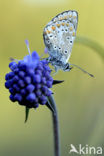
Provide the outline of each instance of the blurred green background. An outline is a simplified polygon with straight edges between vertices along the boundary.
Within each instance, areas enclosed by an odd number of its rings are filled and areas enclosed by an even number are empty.
[[[56,15],[61,12],[67,10],[77,10],[79,14],[78,28],[77,32],[77,36],[81,35],[89,38],[93,40],[93,39],[102,46],[104,46],[104,0],[4,0],[0,0],[0,101],[0,156],[53,156],[53,136],[51,116],[51,112],[44,106],[39,107],[37,110],[31,109],[28,122],[24,125],[25,112],[25,108],[20,106],[16,103],[12,103],[9,99],[9,95],[8,91],[4,87],[4,76],[9,70],[8,66],[10,57],[21,59],[28,53],[24,40],[29,39],[31,51],[35,50],[39,52],[40,56],[42,54],[44,49],[44,45],[42,35],[43,29],[46,24]],[[60,71],[54,78],[66,81],[63,84],[54,86],[53,90],[59,113],[61,134],[61,148],[62,156],[67,156],[70,148],[70,144],[74,144],[77,148],[79,144],[85,145],[87,144],[95,147],[100,146],[104,148],[104,59],[98,54],[101,52],[96,52],[88,47],[86,47],[78,43],[75,43],[72,51],[72,55],[69,61],[82,67],[91,73],[95,75],[94,79],[83,73],[75,68],[70,72],[64,72]]]

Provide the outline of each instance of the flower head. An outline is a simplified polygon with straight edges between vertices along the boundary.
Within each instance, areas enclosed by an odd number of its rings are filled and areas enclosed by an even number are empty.
[[[24,57],[24,59],[17,62],[16,61],[12,61],[9,65],[9,67],[11,70],[11,72],[7,73],[5,77],[6,83],[5,81],[5,86],[8,90],[9,88],[10,96],[10,100],[14,102],[16,101],[21,105],[23,105],[29,108],[36,108],[40,105],[39,104],[43,105],[47,103],[47,97],[49,97],[52,93],[52,91],[48,88],[52,88],[53,80],[53,79],[50,74],[51,74],[51,70],[49,66],[48,67],[48,62],[45,60],[40,60],[40,58],[36,51],[34,51],[30,56],[30,54]]]

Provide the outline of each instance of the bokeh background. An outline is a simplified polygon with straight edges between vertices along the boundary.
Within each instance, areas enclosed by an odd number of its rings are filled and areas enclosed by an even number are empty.
[[[9,99],[9,95],[8,90],[5,89],[4,84],[5,80],[4,79],[5,75],[9,70],[8,66],[10,57],[18,59],[22,59],[28,52],[24,40],[28,39],[30,43],[30,47],[31,51],[36,50],[41,55],[44,50],[44,45],[42,35],[43,29],[46,24],[56,15],[61,12],[67,10],[77,10],[79,14],[78,28],[77,32],[77,36],[81,35],[89,38],[95,41],[102,46],[104,46],[104,0],[32,0],[0,0],[0,156],[47,156],[53,156],[53,136],[51,116],[51,112],[44,106],[39,107],[37,110],[32,109],[30,112],[28,123],[24,124],[25,112],[25,108],[20,106],[16,103],[12,103]],[[87,144],[95,147],[100,146],[104,148],[104,58],[100,57],[100,52],[97,52],[81,44],[75,43],[73,48],[72,55],[69,61],[82,67],[91,73],[95,75],[95,78],[91,78],[87,75],[75,68],[70,72],[64,72],[60,71],[54,78],[66,81],[63,84],[54,86],[53,90],[55,99],[57,104],[59,114],[61,135],[61,148],[62,156],[68,156],[69,154],[70,144],[74,144],[77,148],[79,144],[85,145]],[[104,150],[103,153],[104,156]]]

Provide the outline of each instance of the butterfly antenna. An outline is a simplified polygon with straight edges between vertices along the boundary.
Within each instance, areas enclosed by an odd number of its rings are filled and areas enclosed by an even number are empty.
[[[25,40],[26,45],[30,56],[31,56],[31,52],[29,46],[29,41],[27,40]]]
[[[93,77],[95,76],[91,74],[83,69],[77,65],[73,64],[69,64],[73,66],[74,66],[79,69],[83,72],[88,74],[89,76]]]

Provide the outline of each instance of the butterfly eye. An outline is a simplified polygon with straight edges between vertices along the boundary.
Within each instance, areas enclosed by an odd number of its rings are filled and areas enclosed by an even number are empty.
[[[59,49],[60,50],[61,50],[60,46]]]
[[[51,34],[50,37],[53,37]]]

